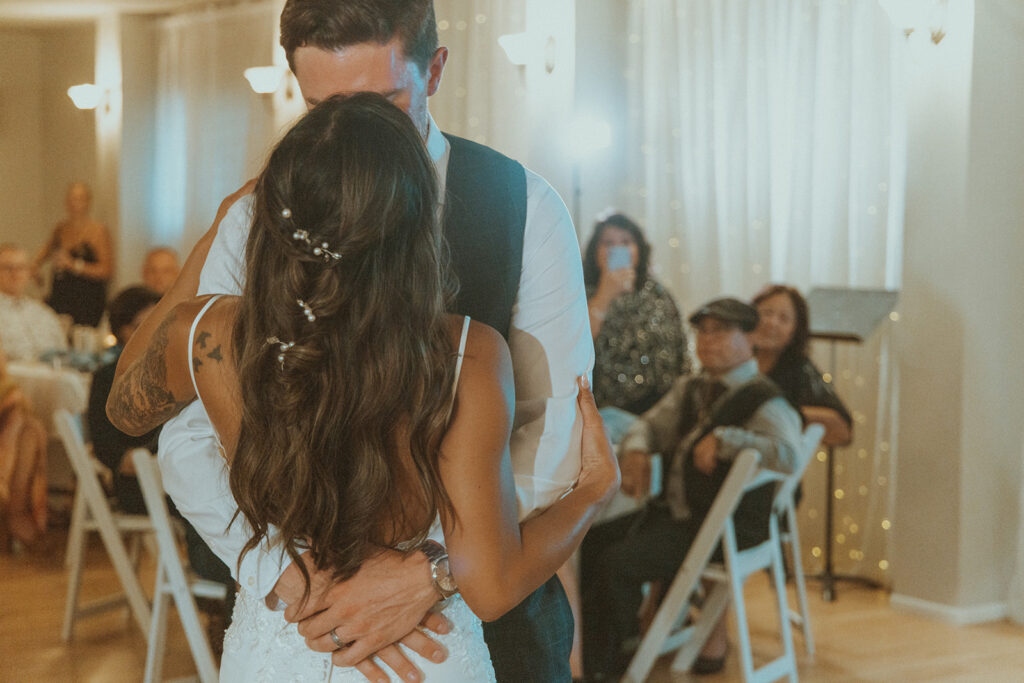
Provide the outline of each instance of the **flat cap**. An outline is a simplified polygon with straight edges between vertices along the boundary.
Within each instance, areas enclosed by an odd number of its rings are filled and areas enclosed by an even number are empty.
[[[757,310],[752,306],[737,299],[728,297],[713,300],[705,304],[690,316],[689,321],[692,325],[697,325],[705,318],[710,317],[736,326],[746,332],[751,332],[756,328],[759,318]]]

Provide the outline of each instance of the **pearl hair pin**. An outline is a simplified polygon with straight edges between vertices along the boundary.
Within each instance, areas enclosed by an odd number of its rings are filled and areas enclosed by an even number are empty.
[[[279,348],[279,353],[277,359],[283,371],[284,368],[285,353],[290,349],[295,346],[294,342],[284,342],[275,336],[273,336],[266,339],[268,344],[277,344]]]
[[[312,253],[316,256],[322,257],[325,263],[341,260],[342,254],[331,250],[329,245],[326,241],[318,245],[314,245],[307,230],[297,229],[292,234],[292,239],[303,242],[308,246],[312,248]],[[287,207],[281,210],[281,216],[286,219],[290,219],[292,215],[292,211]]]
[[[311,307],[307,303],[300,299],[295,300],[299,306],[303,309],[304,314],[306,318],[309,322],[313,322],[316,320],[316,316],[313,312]]]

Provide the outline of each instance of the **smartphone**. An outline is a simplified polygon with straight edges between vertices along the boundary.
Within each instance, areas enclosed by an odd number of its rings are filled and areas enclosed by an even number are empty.
[[[632,263],[631,249],[627,246],[619,245],[608,247],[606,267],[607,265],[607,270],[612,271],[631,267]]]

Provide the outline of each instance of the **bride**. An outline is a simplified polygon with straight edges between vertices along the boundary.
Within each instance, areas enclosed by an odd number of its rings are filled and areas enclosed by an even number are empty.
[[[581,380],[580,402],[584,420],[583,465],[575,490],[544,511],[519,525],[508,445],[515,397],[508,349],[500,334],[485,325],[444,312],[452,294],[438,222],[435,171],[410,117],[376,94],[327,99],[308,113],[277,145],[257,183],[242,296],[190,298],[213,234],[203,237],[185,265],[179,283],[129,342],[120,360],[107,408],[112,423],[128,433],[146,432],[198,397],[209,413],[230,468],[230,487],[252,532],[246,553],[266,541],[278,544],[304,573],[309,596],[309,574],[299,555],[307,552],[312,564],[345,579],[382,548],[410,551],[432,541],[444,543],[459,592],[439,605],[453,628],[438,639],[451,654],[439,664],[404,650],[430,681],[489,681],[494,677],[479,621],[497,619],[553,575],[567,559],[618,484],[618,471],[585,379]],[[363,680],[355,669],[332,668],[330,655],[311,651],[294,626],[242,588],[226,640],[221,680]]]

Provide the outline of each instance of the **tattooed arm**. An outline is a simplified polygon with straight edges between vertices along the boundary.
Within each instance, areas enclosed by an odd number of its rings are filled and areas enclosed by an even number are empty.
[[[185,349],[192,316],[187,314],[197,312],[197,304],[190,302],[173,307],[152,334],[147,345],[139,356],[133,359],[127,352],[123,353],[118,365],[106,408],[111,423],[120,430],[131,435],[144,434],[169,419],[195,398],[195,393],[188,370],[188,356]]]
[[[129,434],[144,433],[176,414],[195,397],[185,366],[187,384],[168,386],[169,369],[177,367],[179,359],[184,366],[186,355],[184,349],[192,316],[185,314],[178,308],[196,296],[200,273],[226,208],[223,204],[212,226],[193,248],[174,283],[139,326],[126,345],[118,362],[113,389],[107,403],[107,416],[117,428]],[[168,344],[180,342],[179,351],[169,351]],[[186,321],[183,335],[180,329],[179,317]]]

